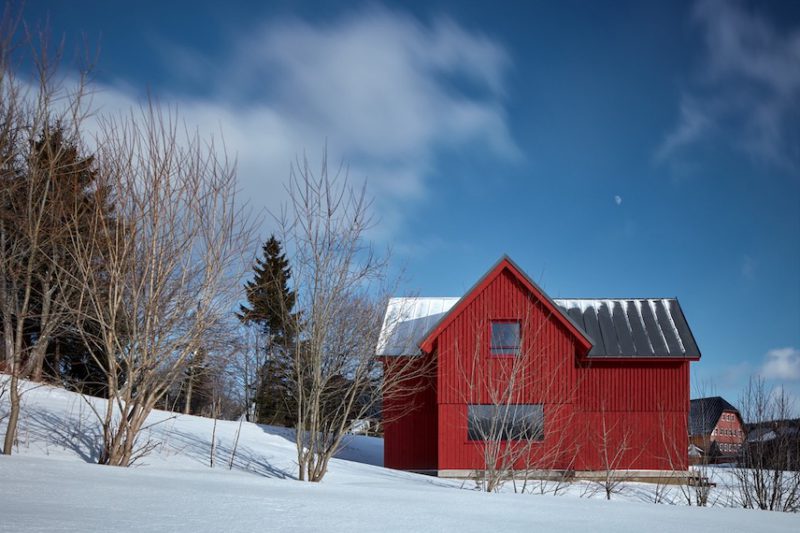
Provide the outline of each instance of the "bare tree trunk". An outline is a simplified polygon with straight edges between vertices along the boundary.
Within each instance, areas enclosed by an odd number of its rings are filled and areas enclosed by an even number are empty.
[[[191,414],[191,406],[193,389],[194,381],[194,374],[190,371],[189,375],[187,378],[187,383],[185,397],[185,403],[183,413],[188,415]]]
[[[239,423],[237,429],[236,435],[235,436],[234,443],[229,462],[229,470],[231,470],[234,464],[236,453],[238,448],[238,444],[243,422],[245,418],[243,414],[239,419]]]
[[[216,451],[216,433],[217,421],[218,415],[216,402],[213,403],[212,410],[213,424],[212,431],[210,453],[210,458],[209,465],[212,469],[214,467]]]
[[[10,378],[10,410],[4,442],[3,453],[11,456],[16,436],[16,431],[18,423],[20,410],[20,397],[18,379],[16,372],[12,371]]]

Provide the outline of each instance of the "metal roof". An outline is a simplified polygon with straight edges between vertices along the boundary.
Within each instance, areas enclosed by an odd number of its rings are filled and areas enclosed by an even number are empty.
[[[694,338],[678,302],[676,298],[654,299],[554,299],[553,301],[573,319],[595,342],[588,357],[699,357],[700,353]]]
[[[673,357],[678,358],[699,357],[700,353],[677,299],[556,299],[552,300],[594,343],[588,357]],[[383,356],[415,355],[419,353],[419,343],[423,341],[429,332],[461,298],[455,297],[413,297],[390,299],[378,343],[377,354]]]
[[[389,300],[377,347],[377,356],[388,356],[413,355],[419,354],[419,344],[427,334],[446,314],[460,299],[459,297],[414,297],[404,298],[400,297]]]
[[[701,435],[710,435],[724,411],[732,411],[738,414],[739,412],[734,406],[719,396],[691,400],[690,404],[689,425],[689,432],[690,436]]]

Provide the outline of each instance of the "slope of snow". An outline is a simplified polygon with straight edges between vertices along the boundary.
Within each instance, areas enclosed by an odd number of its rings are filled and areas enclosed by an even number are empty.
[[[210,468],[212,420],[157,411],[153,413],[143,436],[158,446],[136,466],[128,469],[91,465],[97,456],[98,424],[85,399],[59,388],[29,386],[23,401],[17,456],[0,457],[0,531],[16,532],[35,531],[340,531],[344,530],[419,531],[555,530],[564,531],[706,531],[714,529],[733,531],[799,531],[800,516],[725,508],[704,509],[585,498],[480,493],[461,483],[380,468],[382,440],[357,436],[349,440],[339,458],[332,461],[324,483],[316,484],[295,481],[294,447],[289,430],[242,423],[238,447],[229,470],[238,422],[217,422],[215,468]],[[7,410],[7,404],[0,404],[0,418]],[[0,435],[6,430],[0,422]]]

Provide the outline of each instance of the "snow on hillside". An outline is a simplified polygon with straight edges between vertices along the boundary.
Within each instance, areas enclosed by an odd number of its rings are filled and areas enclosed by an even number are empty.
[[[461,483],[380,468],[382,440],[354,436],[330,466],[330,473],[320,485],[295,481],[294,446],[288,430],[244,423],[232,468],[228,469],[239,422],[217,422],[215,468],[209,468],[213,420],[158,411],[152,414],[143,436],[158,446],[136,467],[123,469],[95,465],[99,427],[85,399],[61,389],[29,385],[23,401],[17,456],[0,457],[0,531],[317,531],[486,531],[493,528],[508,531],[550,530],[569,531],[705,531],[713,529],[732,531],[800,531],[800,516],[722,508],[707,509],[584,498],[480,493]],[[0,418],[7,412],[7,404],[0,404]],[[0,422],[0,435],[6,430]]]

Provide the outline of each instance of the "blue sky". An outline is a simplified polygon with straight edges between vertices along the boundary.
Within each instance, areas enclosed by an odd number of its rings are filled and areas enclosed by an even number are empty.
[[[314,159],[327,140],[332,157],[349,161],[353,179],[367,179],[381,217],[373,238],[394,248],[396,264],[406,267],[405,290],[426,295],[459,295],[506,252],[554,297],[679,297],[704,356],[692,375],[733,401],[747,376],[757,372],[800,395],[800,4],[793,2],[570,2],[480,3],[429,1],[417,3],[257,2],[234,5],[197,1],[184,3],[140,2],[134,12],[128,2],[32,3],[25,9],[28,21],[49,16],[53,30],[75,48],[84,36],[99,47],[96,104],[106,111],[126,108],[151,91],[161,102],[178,105],[186,121],[208,132],[223,132],[229,150],[237,154],[243,190],[254,206],[275,209],[284,199],[282,184],[293,156],[305,150]]]

